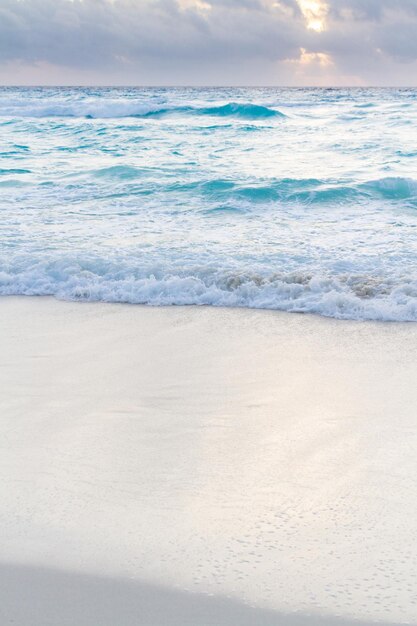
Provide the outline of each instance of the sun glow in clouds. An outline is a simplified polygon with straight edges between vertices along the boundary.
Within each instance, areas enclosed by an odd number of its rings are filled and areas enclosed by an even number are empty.
[[[196,10],[201,12],[205,12],[209,11],[213,8],[210,3],[203,0],[179,0],[179,5],[182,10]]]
[[[316,63],[321,66],[324,67],[333,65],[333,62],[331,58],[328,54],[320,52],[308,52],[303,48],[301,48],[300,53],[300,57],[298,61],[301,65],[308,65],[314,63]]]
[[[326,29],[326,19],[328,11],[328,5],[322,0],[297,0],[300,9],[306,21],[307,28],[320,33]]]

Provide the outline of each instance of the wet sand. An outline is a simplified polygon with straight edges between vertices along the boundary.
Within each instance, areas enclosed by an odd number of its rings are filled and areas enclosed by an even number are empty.
[[[417,325],[334,321],[318,317],[260,311],[186,307],[150,308],[135,306],[59,302],[49,298],[1,298],[0,303],[0,477],[0,623],[22,626],[249,626],[345,626],[352,624],[417,624],[417,454]]]

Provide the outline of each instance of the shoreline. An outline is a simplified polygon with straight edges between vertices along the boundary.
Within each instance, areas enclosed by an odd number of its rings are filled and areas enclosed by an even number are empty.
[[[131,590],[119,626],[176,626],[317,625],[415,624],[417,601],[413,586],[417,550],[416,487],[417,326],[400,322],[354,321],[268,310],[198,306],[155,306],[62,301],[49,296],[5,296],[0,299],[0,331],[2,354],[0,361],[0,434],[2,439],[0,505],[2,532],[0,587],[0,613],[5,623],[17,617],[19,626],[60,626],[67,623],[113,625],[125,599],[124,583]]]
[[[339,317],[331,315],[327,315],[321,312],[310,311],[288,310],[277,308],[266,308],[244,305],[204,304],[177,304],[175,303],[167,304],[142,303],[126,301],[97,300],[62,298],[53,294],[0,294],[0,306],[2,301],[12,300],[43,300],[78,305],[128,307],[143,309],[157,310],[184,309],[194,309],[203,310],[210,309],[228,311],[244,311],[270,315],[285,316],[296,316],[317,319],[344,324],[361,325],[412,326],[417,324],[417,320],[403,319],[370,319],[366,318],[360,319]]]

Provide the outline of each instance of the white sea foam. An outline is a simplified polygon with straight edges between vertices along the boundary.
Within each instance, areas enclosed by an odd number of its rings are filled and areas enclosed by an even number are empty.
[[[403,276],[389,281],[380,278],[350,275],[328,276],[301,273],[277,274],[269,276],[263,276],[253,273],[214,272],[203,268],[193,273],[182,272],[177,274],[161,268],[155,268],[153,273],[143,274],[136,269],[134,264],[109,265],[107,261],[88,259],[87,268],[81,266],[79,259],[62,259],[59,263],[21,259],[18,271],[0,272],[0,295],[53,295],[61,299],[156,305],[206,305],[230,307],[244,307],[319,314],[340,319],[394,321],[417,321],[417,281]]]

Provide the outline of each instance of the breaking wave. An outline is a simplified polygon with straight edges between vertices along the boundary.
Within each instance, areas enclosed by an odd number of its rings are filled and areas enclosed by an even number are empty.
[[[53,117],[99,119],[138,117],[144,118],[172,114],[188,114],[224,117],[234,117],[246,119],[255,119],[281,117],[286,117],[283,113],[275,109],[251,103],[238,103],[234,102],[206,107],[190,106],[170,104],[162,101],[150,102],[114,99],[107,98],[102,100],[96,99],[69,100],[53,98],[40,100],[26,99],[16,99],[12,101],[2,98],[0,102],[0,117],[35,118],[49,118]]]
[[[256,272],[215,271],[204,267],[187,270],[167,271],[157,267],[152,271],[139,271],[131,261],[126,260],[116,263],[100,258],[63,258],[58,261],[35,260],[21,257],[14,267],[0,273],[0,295],[48,295],[67,300],[96,301],[139,304],[158,306],[169,305],[206,305],[228,307],[242,307],[304,313],[314,313],[333,318],[354,320],[405,321],[417,321],[417,280],[404,276],[387,279],[376,276],[367,276],[351,274],[325,275],[307,271],[303,272],[277,273],[264,274]]]

